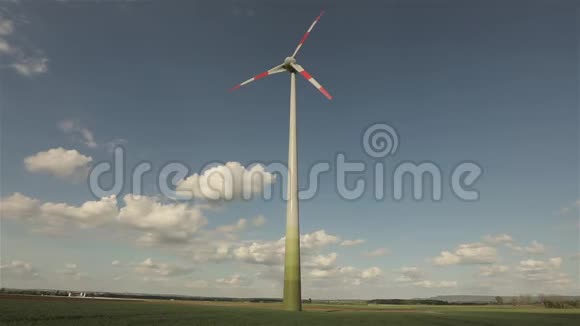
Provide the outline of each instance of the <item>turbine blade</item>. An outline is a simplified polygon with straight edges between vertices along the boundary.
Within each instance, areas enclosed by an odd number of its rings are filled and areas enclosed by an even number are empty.
[[[303,67],[297,64],[291,64],[292,67],[306,79],[320,91],[324,96],[330,100],[332,99],[332,97],[325,88],[320,85]]]
[[[321,12],[317,18],[314,21],[304,35],[300,41],[293,54],[292,53],[292,57],[295,57],[302,46],[303,44],[306,40],[314,27],[324,13],[324,11],[321,11]]]
[[[230,91],[236,90],[237,89],[249,83],[254,81],[265,77],[270,75],[286,71],[281,64],[277,66],[272,68],[253,77],[231,88]]]

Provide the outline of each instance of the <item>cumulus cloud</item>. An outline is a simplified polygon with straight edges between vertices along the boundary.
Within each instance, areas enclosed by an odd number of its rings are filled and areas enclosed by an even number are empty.
[[[395,282],[399,283],[416,282],[421,280],[422,278],[422,274],[418,267],[403,267],[400,269],[395,271],[400,274],[395,280]]]
[[[457,287],[457,282],[455,281],[437,281],[424,280],[413,283],[414,286],[424,288],[453,288]]]
[[[539,242],[535,240],[529,245],[527,246],[520,246],[513,244],[508,244],[508,247],[518,253],[534,255],[540,255],[545,253],[545,246]]]
[[[578,200],[563,207],[558,210],[557,214],[564,217],[578,217],[578,216],[580,212],[580,199],[578,199]]]
[[[121,208],[118,215],[120,223],[135,229],[146,232],[140,239],[141,243],[150,245],[164,243],[186,243],[194,233],[198,232],[201,228],[207,224],[207,219],[203,214],[201,208],[184,203],[162,203],[156,197],[140,196],[134,196],[129,194],[124,196],[125,206]]]
[[[60,219],[68,221],[73,221],[83,226],[89,226],[107,223],[113,220],[117,213],[117,202],[115,196],[109,196],[96,201],[88,201],[79,206],[73,206],[63,203],[54,203],[48,202],[40,205],[41,216],[50,219]]]
[[[18,192],[11,195],[0,200],[0,208],[2,213],[1,216],[5,218],[20,218],[25,219],[33,217],[40,215],[40,201],[26,196]]]
[[[249,244],[239,246],[233,250],[233,254],[236,259],[248,263],[268,265],[276,265],[282,262],[285,249],[284,245],[285,243],[283,239],[276,241],[255,241]]]
[[[382,271],[379,267],[373,267],[366,269],[361,272],[360,277],[364,279],[372,279],[376,278],[381,275]]]
[[[14,25],[12,21],[8,19],[4,18],[0,18],[0,35],[4,36],[7,35],[11,35],[14,30]]]
[[[400,275],[395,279],[395,282],[401,285],[406,286],[410,286],[422,288],[452,288],[457,287],[457,281],[435,281],[429,280],[424,277],[422,272],[419,268],[415,267],[403,267],[394,271]]]
[[[7,67],[11,68],[19,74],[26,77],[31,77],[48,72],[48,58],[38,49],[32,47],[30,42],[21,42],[24,38],[23,34],[15,38],[16,25],[13,20],[0,13],[0,59],[5,62]]]
[[[539,260],[529,259],[520,261],[517,267],[517,271],[519,272],[519,277],[527,281],[532,282],[536,285],[545,286],[543,287],[550,286],[562,287],[567,286],[573,282],[566,273],[560,271],[561,266],[563,261],[561,257],[556,257],[546,260]]]
[[[91,149],[100,148],[112,153],[116,147],[127,144],[127,140],[123,138],[114,138],[106,142],[98,143],[92,131],[78,120],[72,119],[67,119],[59,122],[58,127],[62,132],[69,136],[72,140],[76,142],[84,145]]]
[[[519,262],[518,270],[523,272],[530,273],[539,273],[544,272],[555,269],[559,269],[562,263],[562,257],[557,257],[555,258],[551,258],[547,261],[535,260],[531,259],[525,260]]]
[[[359,269],[352,266],[333,266],[335,267],[325,269],[317,268],[312,269],[305,275],[304,280],[306,283],[315,288],[324,288],[340,286],[344,288],[349,287],[357,287],[366,284],[374,284],[381,280],[382,270],[378,267],[372,267],[364,269]]]
[[[302,249],[309,249],[318,248],[338,243],[340,239],[338,236],[327,234],[325,230],[320,230],[315,232],[307,234],[301,235],[300,240],[300,244]]]
[[[338,255],[337,253],[333,252],[325,256],[324,254],[314,255],[307,257],[302,265],[303,267],[308,268],[324,269],[329,268],[335,265]]]
[[[377,248],[377,249],[364,253],[365,256],[370,257],[378,257],[387,255],[391,252],[386,248]]]
[[[504,274],[508,271],[509,271],[509,267],[504,265],[486,265],[480,267],[480,271],[479,276],[491,277],[499,275]]]
[[[209,285],[207,281],[203,280],[195,280],[193,281],[189,281],[184,284],[184,285],[186,288],[195,289],[199,289],[208,288]]]
[[[357,239],[355,240],[346,240],[342,241],[340,245],[343,246],[354,246],[362,244],[366,241],[362,239]]]
[[[252,220],[253,225],[257,227],[264,225],[267,221],[267,220],[263,215],[259,215],[255,217]]]
[[[74,139],[84,144],[90,148],[96,148],[98,145],[95,140],[93,132],[87,128],[81,125],[80,122],[73,120],[63,120],[58,125],[60,130],[67,134],[69,134],[74,137]]]
[[[0,265],[0,274],[4,278],[9,279],[13,279],[30,280],[39,278],[39,274],[36,268],[30,263],[18,260],[13,260],[9,263],[4,265]]]
[[[237,221],[237,223],[233,224],[219,226],[216,230],[220,232],[229,233],[231,233],[241,231],[245,229],[248,223],[247,219],[243,218],[242,218]]]
[[[155,278],[159,279],[159,278],[163,279],[171,277],[181,276],[189,274],[193,272],[193,268],[181,266],[174,264],[153,262],[152,258],[148,258],[143,261],[139,263],[135,266],[134,271],[139,274],[145,275],[147,279]]]
[[[275,241],[253,241],[249,243],[243,244],[233,249],[232,252],[235,259],[248,263],[266,265],[276,265],[282,263],[285,251],[285,236],[280,239]],[[339,243],[339,237],[329,234],[324,230],[319,230],[314,232],[301,235],[300,239],[301,245],[301,252],[304,266],[308,268],[321,268],[328,267],[336,261],[337,253],[331,253],[327,255],[320,254],[319,250],[327,246]]]
[[[197,198],[215,201],[219,200],[248,199],[263,192],[265,188],[271,186],[275,181],[275,175],[266,171],[263,165],[257,164],[250,167],[244,167],[240,162],[228,162],[224,165],[215,166],[204,171],[200,174],[196,173],[178,182],[176,188],[178,195],[182,198]]]
[[[130,231],[137,231],[140,235],[137,243],[147,245],[185,244],[207,224],[207,219],[203,214],[202,208],[188,203],[162,202],[155,197],[126,195],[123,199],[125,205],[119,209],[115,196],[105,197],[95,201],[88,201],[78,206],[74,206],[64,203],[42,202],[36,199],[30,198],[19,193],[15,193],[0,200],[2,217],[24,221],[43,228],[39,230],[53,231],[57,233],[69,225],[85,228],[99,226],[106,226],[116,228],[121,226]]]
[[[88,201],[79,206],[73,206],[63,203],[54,203],[50,202],[42,203],[35,199],[30,198],[19,193],[14,193],[13,195],[0,199],[0,205],[3,218],[8,218],[27,221],[39,225],[53,228],[65,226],[68,222],[81,227],[88,227],[100,225],[108,223],[114,219],[117,215],[117,202],[115,196],[106,197],[96,201]]]
[[[30,172],[37,172],[44,173],[63,178],[77,178],[81,176],[85,176],[87,173],[89,165],[92,161],[92,157],[83,155],[76,150],[69,150],[59,147],[37,153],[24,159],[25,168]]]
[[[216,283],[220,285],[222,285],[230,287],[234,287],[247,286],[251,284],[251,280],[249,278],[242,276],[238,274],[235,274],[230,277],[224,278],[220,278],[216,279]]]
[[[88,274],[80,271],[78,265],[74,263],[66,263],[63,269],[57,270],[57,274],[58,273],[64,276],[65,278],[70,279],[77,281],[82,279],[83,278],[87,277]]]
[[[499,234],[495,235],[486,235],[483,237],[483,241],[488,244],[493,245],[497,245],[505,243],[511,243],[513,240],[511,236],[507,234]]]
[[[497,259],[497,251],[495,247],[482,243],[469,243],[467,244],[461,244],[453,251],[442,251],[439,256],[435,257],[433,260],[434,264],[441,266],[446,265],[469,264],[489,264],[494,263]]]

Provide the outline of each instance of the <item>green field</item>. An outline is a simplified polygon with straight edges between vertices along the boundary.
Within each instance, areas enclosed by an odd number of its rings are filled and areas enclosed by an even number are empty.
[[[300,313],[281,311],[279,304],[219,303],[177,301],[125,301],[30,297],[0,297],[0,325],[273,325],[277,326],[290,325],[524,325],[580,325],[580,309],[546,309],[542,307],[480,306],[401,306],[365,305],[327,305],[307,304],[304,311]]]

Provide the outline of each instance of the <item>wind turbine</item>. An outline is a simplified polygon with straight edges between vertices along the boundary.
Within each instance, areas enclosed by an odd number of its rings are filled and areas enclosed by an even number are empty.
[[[321,92],[326,97],[331,101],[332,97],[301,65],[296,63],[296,56],[312,30],[323,14],[323,10],[311,25],[302,38],[292,55],[285,58],[283,63],[253,77],[233,87],[231,90],[237,89],[254,81],[276,73],[286,72],[290,72],[290,108],[289,131],[288,177],[287,194],[288,198],[287,202],[286,221],[285,254],[284,277],[284,306],[287,310],[298,311],[302,310],[301,291],[300,248],[298,180],[297,151],[296,108],[296,73],[299,73]]]

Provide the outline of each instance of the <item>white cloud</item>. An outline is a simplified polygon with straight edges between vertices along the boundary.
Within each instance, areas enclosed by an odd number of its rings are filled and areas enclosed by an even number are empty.
[[[487,235],[483,237],[483,241],[486,243],[493,245],[498,245],[504,243],[511,243],[513,240],[511,236],[507,234],[500,234],[496,235]]]
[[[557,257],[555,258],[551,258],[546,261],[535,260],[531,259],[525,260],[519,262],[518,270],[523,272],[530,273],[543,272],[554,269],[559,269],[562,263],[562,257]]]
[[[377,248],[377,249],[367,252],[364,255],[368,257],[377,257],[384,256],[390,254],[390,251],[386,248]]]
[[[105,226],[117,229],[120,224],[130,231],[137,231],[141,233],[137,243],[146,245],[185,244],[193,240],[192,236],[200,231],[208,223],[200,206],[195,206],[188,203],[164,203],[155,197],[126,195],[124,199],[125,205],[119,210],[115,196],[106,197],[96,201],[88,201],[78,206],[74,206],[64,203],[42,202],[19,193],[15,193],[0,200],[2,217],[24,221],[43,228],[35,230],[47,233],[61,233],[67,225],[71,225],[83,228],[98,226]]]
[[[325,230],[320,230],[315,232],[307,234],[301,235],[300,240],[300,244],[302,249],[309,249],[318,248],[333,244],[337,244],[339,242],[340,238],[336,236],[327,234]]]
[[[4,36],[7,35],[11,35],[14,30],[14,25],[12,21],[7,19],[4,19],[0,18],[0,35]]]
[[[284,240],[281,239],[277,241],[255,241],[250,244],[240,246],[234,249],[233,252],[234,257],[239,260],[248,263],[260,264],[267,265],[272,265],[281,264],[285,250],[284,244]]]
[[[4,40],[0,38],[0,54],[8,54],[12,52],[13,50],[12,46]]]
[[[491,277],[506,273],[508,270],[509,272],[509,267],[504,265],[486,265],[480,267],[480,275],[483,276],[487,277]]]
[[[245,229],[248,223],[247,219],[243,218],[241,218],[235,224],[225,225],[219,226],[216,230],[220,232],[227,233],[231,233],[241,231]]]
[[[24,38],[23,36],[13,37],[16,29],[14,21],[5,17],[0,12],[0,59],[16,72],[26,77],[30,77],[48,72],[48,58],[43,55],[41,51],[32,47],[30,42],[21,42]]]
[[[364,279],[372,279],[376,278],[382,274],[382,270],[378,267],[373,267],[366,269],[361,272],[360,277]]]
[[[216,279],[216,283],[222,285],[224,285],[230,287],[234,287],[247,286],[251,284],[251,280],[247,278],[238,274],[235,274],[230,277],[226,278],[222,278]]]
[[[87,277],[87,273],[86,273],[79,271],[79,268],[77,264],[73,263],[66,263],[63,269],[57,270],[57,273],[61,274],[67,278],[70,279],[77,281],[81,280],[83,278]]]
[[[118,260],[113,260],[111,263],[112,266],[119,266],[121,262]]]
[[[338,254],[334,252],[327,255],[319,254],[320,255],[309,256],[305,257],[305,262],[301,265],[306,268],[316,268],[321,269],[333,267],[336,262]]]
[[[95,148],[98,146],[96,142],[92,131],[85,127],[80,124],[80,122],[72,120],[64,120],[59,123],[59,127],[64,133],[72,135],[78,140],[85,145],[90,148]]]
[[[457,281],[434,281],[425,279],[420,269],[416,267],[402,267],[394,272],[401,274],[394,281],[404,286],[410,286],[424,288],[452,288],[457,287]]]
[[[40,206],[41,216],[50,219],[61,219],[69,221],[73,221],[83,226],[99,225],[111,222],[117,214],[117,202],[115,196],[108,197],[104,197],[97,201],[88,201],[79,206],[73,206],[63,203],[45,203]]]
[[[455,281],[438,281],[422,280],[420,281],[414,282],[412,285],[423,288],[453,288],[457,287],[457,282]]]
[[[92,157],[81,154],[75,150],[67,150],[61,147],[59,147],[37,153],[24,159],[25,168],[30,172],[40,172],[63,178],[77,178],[86,175],[90,162],[92,162]]]
[[[18,260],[13,260],[9,263],[4,265],[0,265],[0,274],[3,278],[12,279],[17,279],[28,280],[35,279],[39,278],[39,274],[36,268],[30,263]]]
[[[416,282],[422,279],[422,274],[418,267],[403,267],[402,268],[396,271],[396,272],[401,273],[399,277],[395,279],[395,282],[399,283]]]
[[[560,269],[563,261],[561,257],[555,257],[547,260],[537,260],[529,259],[520,261],[517,267],[517,271],[519,272],[519,277],[534,284],[534,286],[548,287],[553,291],[553,287],[560,288],[567,288],[573,282],[566,273],[560,272]]]
[[[96,201],[88,201],[79,206],[73,206],[63,203],[54,203],[50,202],[42,203],[38,200],[27,197],[19,193],[14,193],[13,195],[1,199],[0,201],[3,218],[21,219],[34,224],[38,224],[53,228],[58,228],[63,226],[67,223],[72,223],[81,227],[87,227],[105,224],[110,222],[117,216],[117,202],[115,196],[106,197]]]
[[[515,251],[516,252],[524,254],[536,255],[540,255],[545,253],[545,246],[539,242],[535,240],[529,245],[527,246],[520,246],[513,244],[508,244],[508,247]]]
[[[232,250],[233,256],[236,259],[248,263],[266,265],[268,266],[282,264],[285,251],[285,236],[280,239],[275,241],[253,241],[249,243],[240,245]],[[339,237],[328,234],[324,229],[310,233],[301,235],[300,239],[301,245],[301,253],[304,267],[311,268],[319,268],[328,267],[336,261],[337,253],[332,253],[326,256],[319,253],[319,250],[327,246],[339,243]]]
[[[32,57],[26,57],[20,58],[18,62],[13,63],[13,67],[16,71],[22,75],[29,77],[47,72],[48,70],[48,58],[44,57],[39,57],[36,56]]]
[[[433,260],[434,264],[439,266],[446,265],[469,264],[489,264],[494,263],[497,259],[497,251],[495,247],[481,243],[460,244],[453,252],[447,251],[442,251],[439,256],[435,257]]]
[[[201,208],[184,203],[161,203],[157,198],[145,196],[134,196],[129,194],[124,196],[125,206],[120,209],[119,216],[119,221],[124,224],[132,228],[146,232],[141,239],[142,244],[176,243],[186,243],[194,233],[198,232],[201,228],[207,224],[207,219],[203,214]]]
[[[578,216],[580,212],[580,199],[578,199],[578,200],[563,207],[558,210],[557,214],[564,217],[578,217]]]
[[[172,277],[181,276],[189,274],[193,272],[193,268],[185,267],[173,264],[165,263],[157,263],[152,260],[152,258],[148,258],[143,261],[137,264],[134,269],[136,273],[146,275],[146,277],[161,278],[165,278]]]
[[[362,244],[366,241],[362,239],[357,239],[355,240],[346,240],[342,241],[340,245],[343,246],[354,246]]]
[[[330,268],[319,268],[311,269],[305,276],[303,281],[310,287],[321,289],[337,287],[346,288],[358,287],[364,284],[375,284],[381,280],[382,270],[376,266],[361,270],[351,266],[337,266]]]
[[[199,289],[208,288],[209,285],[207,281],[203,280],[195,280],[193,281],[189,281],[184,284],[185,287],[188,288],[195,289]]]
[[[263,215],[259,215],[255,217],[252,220],[253,225],[257,227],[264,225],[267,221],[267,220]]]
[[[209,200],[219,200],[248,199],[263,192],[265,188],[273,184],[276,176],[266,171],[263,165],[257,164],[247,168],[243,166],[238,162],[228,162],[224,165],[215,166],[206,170],[201,174],[196,173],[178,182],[176,189],[178,194],[182,198],[197,198]]]
[[[38,217],[40,214],[40,201],[26,196],[22,194],[17,192],[7,197],[5,197],[0,200],[0,204],[1,216],[5,218],[19,218],[26,219],[34,217]]]

